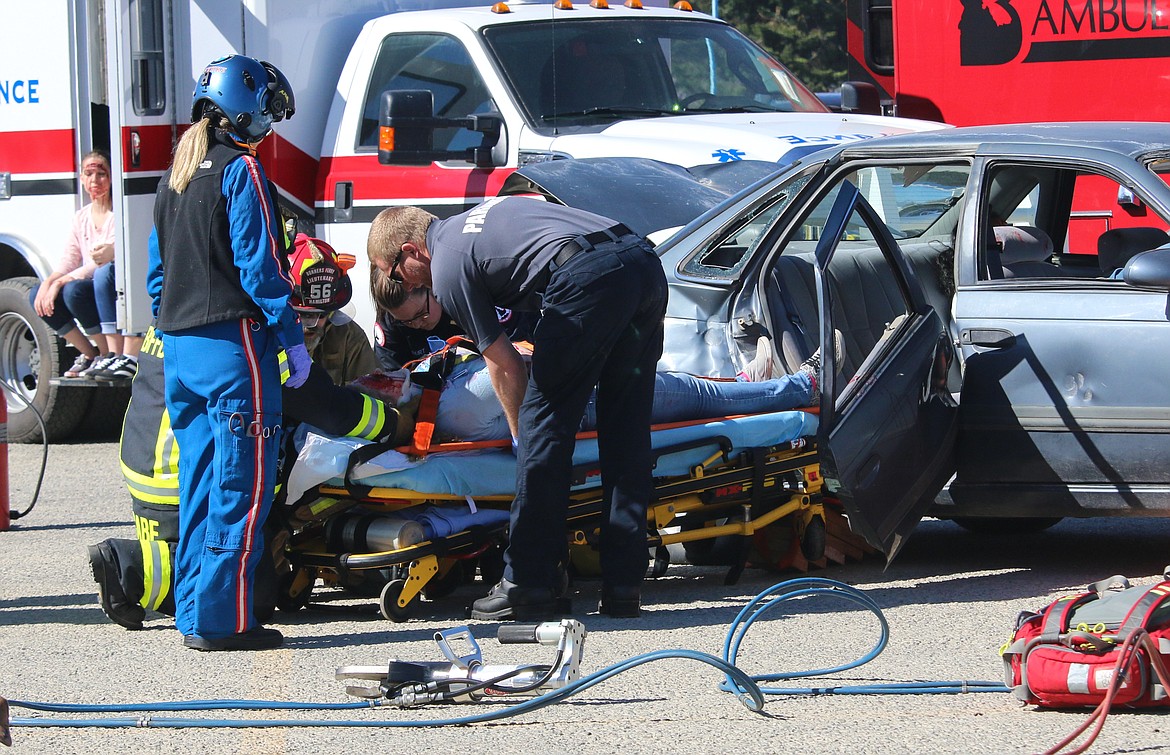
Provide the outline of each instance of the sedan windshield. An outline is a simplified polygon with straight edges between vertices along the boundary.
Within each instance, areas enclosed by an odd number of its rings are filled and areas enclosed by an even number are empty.
[[[487,27],[482,34],[497,59],[504,77],[534,128],[602,125],[635,117],[724,112],[827,112],[827,108],[787,70],[739,32],[722,23],[698,19],[691,21],[622,18],[604,22],[561,20]]]

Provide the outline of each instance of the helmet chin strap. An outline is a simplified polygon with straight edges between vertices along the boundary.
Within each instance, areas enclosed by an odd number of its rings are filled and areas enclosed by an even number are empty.
[[[260,142],[267,137],[267,133],[255,142],[250,142],[240,139],[238,135],[233,132],[229,131],[227,133],[230,139],[237,145],[247,150],[251,156],[255,156]]]

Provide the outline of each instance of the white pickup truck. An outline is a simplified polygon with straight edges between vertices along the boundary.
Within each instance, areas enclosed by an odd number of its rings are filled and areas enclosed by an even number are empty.
[[[363,255],[369,221],[384,207],[414,203],[446,217],[495,194],[515,168],[532,162],[585,157],[645,157],[685,167],[744,159],[785,164],[827,145],[937,127],[935,123],[831,112],[779,63],[729,24],[688,8],[649,7],[650,3],[474,3],[469,0],[66,0],[7,8],[0,38],[0,377],[7,385],[10,440],[37,440],[43,433],[16,392],[42,413],[48,438],[66,438],[112,402],[58,378],[70,359],[63,345],[27,307],[27,292],[53,269],[70,217],[83,202],[77,174],[80,155],[92,148],[111,149],[117,220],[120,324],[141,332],[150,321],[143,280],[154,193],[177,138],[187,124],[194,79],[209,60],[235,51],[273,62],[289,77],[296,94],[296,114],[263,143],[261,158],[300,227],[342,250]],[[425,107],[443,123],[410,159],[378,159],[385,92],[426,92]],[[355,296],[353,316],[366,327],[374,322],[368,296]],[[361,265],[353,272],[357,291],[366,290],[368,271]],[[419,165],[418,151],[435,153]]]

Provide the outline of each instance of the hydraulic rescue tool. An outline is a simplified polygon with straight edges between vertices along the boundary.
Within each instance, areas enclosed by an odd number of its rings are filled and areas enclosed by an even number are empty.
[[[349,695],[366,698],[385,697],[398,707],[411,707],[436,702],[477,701],[487,696],[534,695],[561,688],[579,678],[586,629],[582,623],[572,618],[557,622],[506,624],[499,628],[496,639],[502,644],[538,644],[557,648],[552,664],[485,665],[477,642],[467,626],[435,632],[434,638],[447,661],[406,661],[392,660],[385,666],[345,666],[338,668],[334,677],[340,681],[359,680],[378,682],[377,686],[347,685],[346,690]],[[460,645],[461,654],[453,645]]]

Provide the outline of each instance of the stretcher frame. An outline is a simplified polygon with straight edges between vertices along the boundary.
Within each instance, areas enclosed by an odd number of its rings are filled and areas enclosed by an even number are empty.
[[[811,562],[823,558],[826,532],[819,459],[815,442],[803,437],[766,447],[734,448],[727,436],[715,435],[654,449],[655,459],[681,451],[717,445],[719,450],[689,467],[688,474],[655,479],[655,501],[649,506],[647,547],[656,553],[648,576],[661,577],[670,563],[667,546],[729,537],[740,538],[739,554],[724,580],[733,585],[744,569],[752,537],[769,527],[790,526],[804,558]],[[382,616],[394,621],[408,620],[424,591],[429,599],[443,597],[461,584],[448,578],[459,561],[479,560],[480,579],[491,585],[502,575],[502,547],[506,538],[507,522],[491,527],[476,525],[455,533],[394,550],[371,552],[331,552],[324,537],[324,520],[314,521],[292,535],[284,552],[292,568],[281,580],[277,604],[285,611],[307,606],[318,575],[345,584],[351,572],[389,569],[393,576],[382,589],[377,603]],[[595,553],[605,505],[596,462],[574,466],[574,487],[596,479],[596,485],[575,488],[570,495],[566,535],[572,562],[588,561],[588,553]],[[390,515],[421,503],[466,502],[464,495],[426,493],[402,488],[372,487],[353,482],[348,471],[343,485],[324,483],[316,487],[315,496],[347,502],[337,513],[360,506],[368,513]],[[512,496],[474,496],[476,507],[509,509]],[[430,446],[428,453],[467,449],[467,443]]]

